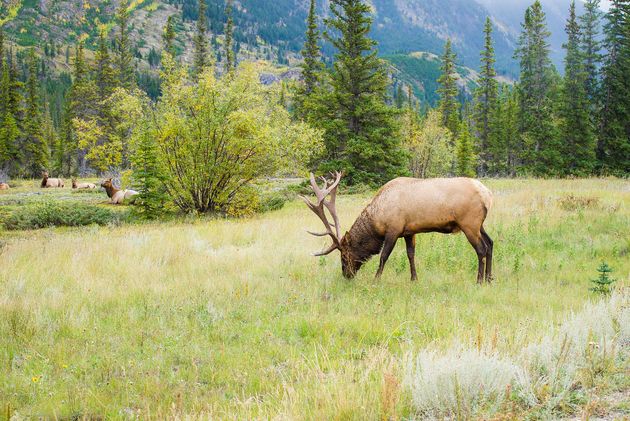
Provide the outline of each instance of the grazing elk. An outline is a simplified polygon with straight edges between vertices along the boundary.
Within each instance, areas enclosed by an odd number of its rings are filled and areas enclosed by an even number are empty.
[[[76,179],[72,179],[72,188],[75,189],[96,189],[96,185],[93,183],[77,183],[77,181]]]
[[[2,182],[0,182],[0,190],[9,190],[10,188],[9,184]]]
[[[42,176],[43,178],[41,184],[41,188],[62,188],[66,185],[64,185],[64,180],[60,178],[49,178],[49,174],[47,171],[43,171]]]
[[[105,189],[107,194],[110,199],[110,204],[122,204],[125,200],[130,199],[134,196],[138,194],[138,192],[130,189],[125,190],[121,190],[114,187],[113,182],[111,177],[101,183],[101,187]]]
[[[415,234],[428,232],[451,233],[463,232],[476,252],[479,264],[477,282],[491,282],[493,242],[484,229],[483,224],[492,203],[492,193],[479,181],[467,178],[433,179],[397,178],[385,184],[356,220],[349,231],[342,237],[335,204],[337,190],[342,174],[336,171],[334,181],[323,178],[324,186],[320,188],[314,176],[310,174],[310,182],[317,199],[316,203],[311,202],[307,197],[301,196],[310,209],[321,219],[327,231],[321,233],[308,232],[316,236],[331,236],[333,243],[329,248],[314,256],[324,256],[338,249],[341,253],[342,270],[345,278],[352,278],[370,257],[380,252],[380,264],[375,277],[380,277],[397,240],[401,237],[405,239],[412,281],[417,279],[414,257],[415,253]],[[327,217],[326,208],[334,220],[331,224]]]

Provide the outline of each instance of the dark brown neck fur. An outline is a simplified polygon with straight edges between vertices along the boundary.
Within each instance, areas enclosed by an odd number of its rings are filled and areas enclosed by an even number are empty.
[[[383,245],[384,238],[377,233],[372,226],[371,219],[366,210],[364,210],[351,227],[350,231],[345,234],[344,240],[347,240],[348,248],[348,252],[351,253],[355,260],[363,262],[367,260],[372,256],[379,253]]]
[[[105,186],[104,187],[109,198],[112,198],[114,194],[120,190],[113,187],[114,186],[110,184]]]

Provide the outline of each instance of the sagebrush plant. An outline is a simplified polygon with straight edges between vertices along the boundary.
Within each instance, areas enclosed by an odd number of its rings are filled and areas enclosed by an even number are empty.
[[[598,377],[602,377],[624,364],[623,360],[630,357],[627,350],[620,357],[618,353],[630,339],[630,329],[626,326],[630,319],[630,291],[623,291],[607,300],[588,304],[581,312],[569,316],[560,327],[537,342],[526,347],[519,353],[512,355],[501,355],[492,347],[485,349],[474,349],[458,346],[441,352],[426,350],[407,357],[405,383],[411,393],[415,409],[421,416],[430,418],[453,417],[460,419],[478,418],[483,414],[493,414],[500,410],[506,398],[513,399],[528,410],[537,410],[544,418],[557,416],[562,410],[575,408],[573,401],[576,394],[586,395],[587,391],[594,386]]]

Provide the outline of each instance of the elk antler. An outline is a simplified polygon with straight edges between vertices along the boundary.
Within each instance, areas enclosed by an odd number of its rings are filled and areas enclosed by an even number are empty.
[[[331,174],[336,178],[333,180],[328,180],[324,177],[320,177],[324,182],[324,187],[320,188],[313,174],[310,174],[310,183],[317,199],[317,203],[312,203],[309,199],[304,196],[300,196],[311,210],[321,219],[327,232],[320,233],[308,232],[313,235],[322,237],[328,235],[332,238],[333,243],[329,248],[324,251],[313,254],[316,256],[321,256],[329,254],[333,251],[340,248],[340,226],[335,207],[337,188],[343,174],[340,172],[335,172]],[[324,207],[328,210],[334,221],[332,224],[328,221]],[[330,195],[330,199],[326,200],[327,195]],[[333,232],[332,227],[336,230]]]

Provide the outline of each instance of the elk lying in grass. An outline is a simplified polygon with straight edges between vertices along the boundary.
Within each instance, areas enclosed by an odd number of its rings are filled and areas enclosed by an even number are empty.
[[[10,188],[9,184],[2,182],[0,182],[0,190],[6,190],[10,189]]]
[[[108,179],[103,181],[101,185],[106,191],[107,194],[110,199],[110,204],[122,204],[125,200],[132,199],[138,192],[130,189],[124,190],[117,189],[113,184],[113,178]],[[133,200],[130,201],[133,202]]]
[[[477,282],[490,281],[492,274],[492,262],[493,242],[484,229],[483,224],[492,203],[492,193],[480,182],[470,178],[430,179],[397,178],[383,186],[357,219],[347,233],[342,237],[335,204],[337,190],[342,174],[337,172],[333,181],[322,178],[324,186],[320,187],[312,173],[309,178],[317,200],[316,204],[302,196],[309,208],[321,219],[327,231],[321,233],[310,233],[317,236],[331,236],[333,243],[329,248],[314,255],[324,256],[338,249],[341,253],[342,270],[345,277],[352,278],[364,263],[372,256],[380,252],[380,264],[375,277],[379,278],[397,240],[401,237],[405,239],[412,280],[417,280],[414,258],[415,252],[415,233],[437,232],[448,234],[463,231],[478,256],[478,269]],[[333,219],[333,224],[327,219],[326,208]]]
[[[64,180],[60,178],[49,178],[49,174],[46,170],[42,173],[42,177],[41,188],[63,188],[64,186]]]
[[[72,188],[75,189],[96,189],[96,185],[93,183],[77,183],[77,181],[76,179],[72,179]]]

